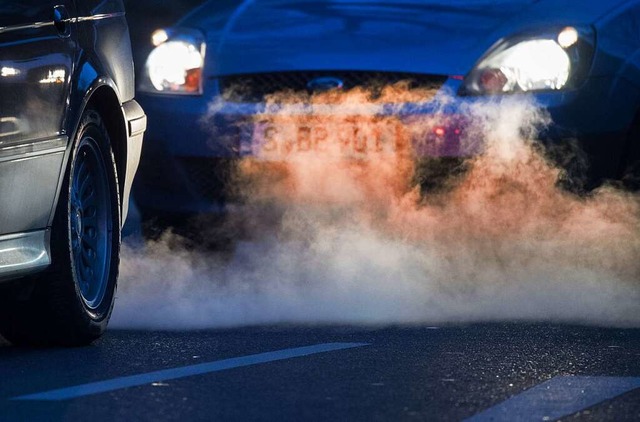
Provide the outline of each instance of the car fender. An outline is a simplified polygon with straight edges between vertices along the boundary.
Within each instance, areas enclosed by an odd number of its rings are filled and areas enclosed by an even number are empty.
[[[80,71],[79,84],[75,87],[76,97],[82,99],[72,106],[67,125],[68,142],[63,161],[63,169],[67,169],[73,148],[73,141],[76,137],[81,118],[86,109],[90,107],[96,108],[104,114],[109,114],[105,116],[107,126],[110,131],[112,147],[116,161],[119,179],[119,184],[121,195],[121,212],[124,220],[127,209],[123,195],[127,170],[127,149],[129,131],[127,125],[127,121],[117,86],[113,80],[107,76],[97,74],[94,68],[87,61]],[[49,225],[53,223],[54,214],[67,171],[62,171],[59,177],[56,196],[49,221]],[[92,80],[86,78],[86,74],[93,75]],[[109,103],[104,103],[106,98]]]

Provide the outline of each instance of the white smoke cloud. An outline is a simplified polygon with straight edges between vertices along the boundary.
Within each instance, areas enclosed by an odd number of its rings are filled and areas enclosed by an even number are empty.
[[[414,167],[409,156],[370,155],[365,163],[331,153],[319,159],[317,154],[290,154],[275,165],[264,160],[246,159],[240,165],[239,189],[246,193],[245,206],[236,215],[249,229],[249,239],[240,240],[233,254],[187,250],[175,245],[173,234],[139,248],[124,247],[120,287],[111,327],[181,329],[281,323],[428,324],[515,320],[548,321],[620,326],[640,326],[640,208],[637,196],[606,187],[585,198],[572,195],[555,186],[559,172],[532,148],[537,128],[549,123],[545,113],[527,101],[510,99],[503,102],[469,106],[465,113],[474,122],[465,135],[470,145],[482,138],[485,152],[467,161],[468,170],[448,189],[422,195],[411,183]],[[327,114],[311,113],[300,122],[291,116],[290,105],[301,100],[280,97],[273,100],[278,111],[255,119],[272,119],[272,124],[326,125]],[[360,91],[329,99],[333,106],[371,107],[371,100]],[[351,122],[366,131],[378,122],[371,114],[361,113],[365,116]],[[404,135],[411,137],[432,127],[432,121],[418,121]],[[312,107],[327,103],[327,98],[306,98]],[[395,97],[416,94],[393,91]]]

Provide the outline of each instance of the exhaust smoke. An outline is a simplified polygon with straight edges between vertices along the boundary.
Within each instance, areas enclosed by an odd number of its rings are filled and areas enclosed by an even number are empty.
[[[620,326],[640,326],[640,208],[638,196],[606,186],[583,198],[557,187],[562,171],[548,161],[534,140],[539,129],[550,123],[545,113],[528,101],[512,98],[464,107],[460,124],[443,113],[451,97],[396,85],[375,91],[362,89],[313,95],[282,93],[269,97],[264,112],[254,117],[251,141],[241,147],[252,154],[241,159],[231,185],[241,204],[227,222],[233,229],[244,226],[233,255],[182,248],[170,232],[138,249],[125,246],[121,268],[121,282],[112,327],[182,329],[281,323],[436,324],[464,322],[530,320]],[[459,156],[473,156],[451,167],[446,160],[413,158],[421,153],[447,153],[454,143]],[[403,103],[429,100],[434,111],[423,118],[404,112]],[[434,182],[441,174],[436,167],[444,162],[451,175]],[[442,130],[458,130],[456,140],[441,137]],[[211,116],[222,103],[212,103]],[[204,234],[218,232],[202,226]]]

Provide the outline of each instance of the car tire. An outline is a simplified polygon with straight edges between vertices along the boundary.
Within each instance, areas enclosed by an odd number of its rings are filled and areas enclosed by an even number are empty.
[[[100,115],[95,110],[88,110],[84,114],[78,129],[64,179],[51,231],[51,246],[52,264],[49,270],[36,276],[32,285],[34,289],[24,298],[19,297],[4,298],[0,304],[0,333],[13,344],[24,346],[77,346],[89,344],[104,333],[113,308],[118,274],[120,247],[120,208],[117,175],[109,135]]]

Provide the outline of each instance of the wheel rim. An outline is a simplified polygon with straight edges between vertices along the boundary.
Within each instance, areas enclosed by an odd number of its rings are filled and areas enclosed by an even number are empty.
[[[98,308],[103,301],[108,281],[112,244],[111,234],[112,228],[110,199],[106,168],[98,145],[95,139],[86,136],[81,141],[78,147],[73,168],[74,169],[71,181],[69,215],[69,234],[71,241],[73,267],[80,292],[85,304],[92,309]]]

